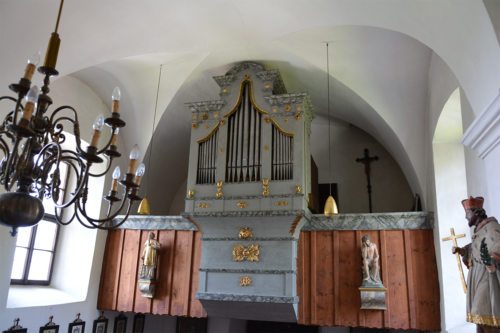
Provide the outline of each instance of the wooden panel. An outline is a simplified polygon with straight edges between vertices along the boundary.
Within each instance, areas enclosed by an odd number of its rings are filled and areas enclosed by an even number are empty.
[[[386,231],[386,253],[385,255],[387,259],[388,281],[384,281],[387,291],[391,300],[390,306],[391,308],[390,319],[392,328],[398,328],[407,329],[410,327],[409,320],[410,320],[408,310],[408,296],[405,266],[406,268],[405,258],[405,254],[403,236],[403,231],[392,231]]]
[[[356,235],[355,231],[339,231],[339,248],[337,249],[339,253],[339,282],[340,286],[339,291],[339,303],[338,314],[339,322],[335,325],[351,327],[358,327],[358,314],[360,307],[360,300],[358,287],[360,286],[360,273],[361,260],[359,252],[359,245],[356,239]]]
[[[439,286],[437,276],[437,268],[434,255],[432,230],[390,231],[331,231],[301,232],[298,253],[298,267],[299,323],[308,325],[414,329],[440,331]],[[362,281],[360,245],[361,247],[361,236],[369,234],[372,242],[378,245],[380,257],[381,278],[387,290],[387,311],[360,310],[359,287]]]
[[[134,307],[134,312],[139,313],[151,313],[152,300],[149,298],[143,297],[138,289],[137,281],[139,269],[136,272],[136,287]],[[149,237],[150,230],[141,231],[141,236],[139,249],[138,264],[138,269],[142,263],[142,259],[141,258],[143,254],[145,241],[146,242]],[[155,232],[155,239],[158,239],[158,231]],[[161,251],[162,249],[160,247],[158,255],[160,256],[162,255]]]
[[[141,232],[138,230],[126,230],[125,233],[121,267],[120,272],[120,279],[116,311],[133,311],[133,307],[135,298],[135,292],[137,289],[137,270],[138,266]]]
[[[333,235],[332,231],[315,232],[316,238],[316,247],[315,245],[316,262],[322,265],[322,271],[316,271],[315,277],[316,281],[316,290],[312,292],[317,295],[316,300],[316,322],[322,326],[332,326],[333,322],[332,317],[334,304],[332,303],[334,287],[333,280],[333,255],[332,251]]]
[[[411,232],[411,257],[414,269],[413,274],[415,287],[416,303],[416,322],[419,329],[431,331],[440,331],[440,311],[439,288],[438,278],[436,269],[433,269],[436,265],[434,241],[432,233],[421,230]]]
[[[187,300],[189,297],[190,288],[189,283],[190,279],[186,280],[186,278],[191,269],[192,245],[192,231],[176,231],[176,244],[173,264],[175,268],[173,271],[173,276],[171,286],[171,306],[170,313],[171,315],[184,316],[188,315],[188,305]]]
[[[195,317],[206,317],[207,315],[200,301],[196,299],[196,294],[198,290],[199,282],[199,269],[201,258],[201,233],[198,232],[193,235],[195,235],[193,247],[194,255],[191,268],[192,276],[191,288],[190,307],[190,316]]]
[[[114,310],[116,307],[120,274],[119,275],[121,265],[123,245],[124,230],[114,230],[108,232],[106,244],[101,273],[101,278],[97,309],[107,309]]]
[[[159,241],[161,245],[161,254],[159,258],[159,283],[156,290],[156,294],[153,300],[153,305],[152,314],[170,314],[170,307],[172,283],[172,275],[175,268],[173,265],[175,252],[175,240],[176,232],[173,230],[162,230],[159,235]]]

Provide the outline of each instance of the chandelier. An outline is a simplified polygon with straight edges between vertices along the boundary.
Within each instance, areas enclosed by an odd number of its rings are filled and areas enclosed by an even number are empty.
[[[114,89],[112,95],[111,116],[106,118],[99,116],[93,125],[93,134],[89,145],[85,147],[82,143],[77,111],[72,106],[62,106],[48,112],[52,102],[49,93],[50,77],[58,75],[56,65],[60,41],[57,31],[64,1],[61,0],[55,30],[51,35],[43,65],[37,69],[44,77],[41,89],[31,83],[40,58],[39,53],[29,59],[23,77],[8,88],[18,95],[14,97],[6,96],[0,97],[0,102],[7,102],[13,104],[13,110],[7,113],[0,126],[0,185],[4,187],[5,193],[0,194],[0,223],[12,228],[11,234],[15,237],[18,227],[34,226],[44,217],[44,207],[42,202],[44,198],[52,200],[55,207],[55,220],[64,226],[76,219],[87,228],[107,229],[116,228],[127,219],[133,203],[141,198],[137,195],[141,179],[145,171],[144,164],[137,165],[141,154],[136,144],[130,153],[128,168],[125,176],[120,179],[121,173],[118,166],[113,170],[111,190],[104,198],[109,205],[105,218],[93,218],[89,216],[88,207],[89,179],[93,177],[103,177],[110,171],[113,160],[121,156],[116,145],[119,129],[126,126],[119,113],[121,92],[118,87]],[[111,134],[108,141],[102,146],[98,145],[104,125],[109,127]],[[66,125],[75,137],[75,143],[71,150],[66,147],[68,139],[64,131]],[[63,168],[71,177],[64,196],[61,189]],[[124,215],[120,222],[111,221],[120,213]],[[117,194],[119,183],[123,189],[121,197]],[[93,165],[106,165],[97,171]],[[126,213],[122,213],[126,204]]]

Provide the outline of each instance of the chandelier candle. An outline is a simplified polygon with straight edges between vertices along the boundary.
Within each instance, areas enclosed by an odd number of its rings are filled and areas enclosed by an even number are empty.
[[[111,191],[115,191],[116,193],[118,185],[118,181],[120,177],[121,173],[120,167],[118,166],[116,166],[113,172],[112,177],[113,180],[112,181]]]
[[[34,74],[37,66],[40,60],[40,53],[38,52],[28,59],[26,68],[25,69],[25,73],[23,78],[29,81],[31,81]]]
[[[26,103],[24,109],[22,118],[21,122],[23,122],[27,125],[29,122],[31,118],[36,104],[38,99],[39,91],[38,87],[36,85],[32,86],[25,98],[26,99]],[[25,124],[20,123],[20,127],[21,126]]]
[[[137,186],[140,186],[141,180],[145,173],[145,167],[144,163],[140,163],[135,174],[136,176],[134,181]]]
[[[112,113],[118,113],[119,111],[120,102],[121,96],[121,92],[119,88],[120,87],[115,87],[112,94]]]

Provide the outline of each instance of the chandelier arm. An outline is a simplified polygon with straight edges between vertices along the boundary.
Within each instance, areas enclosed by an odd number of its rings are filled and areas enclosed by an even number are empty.
[[[60,224],[65,226],[70,224],[74,219],[76,215],[76,209],[74,210],[73,211],[71,218],[65,222],[64,220],[63,222],[62,216],[60,216],[58,212],[58,208],[56,206],[55,211],[55,215],[56,221]],[[61,214],[67,210],[64,208],[59,210]]]
[[[127,211],[127,217],[128,215],[132,204],[132,200],[128,199],[126,195],[124,195],[121,202],[120,207],[112,216],[107,216],[106,218],[102,219],[94,219],[90,217],[89,216],[86,211],[86,206],[84,203],[82,206],[81,200],[77,201],[77,207],[79,211],[87,221],[91,225],[94,227],[99,228],[101,224],[111,221],[117,216],[123,208],[127,199],[129,203]],[[77,213],[77,219],[79,219],[79,215]],[[80,222],[83,226],[85,224],[80,221]],[[108,228],[104,230],[111,229],[109,228]],[[112,226],[115,227],[117,226]],[[100,227],[103,228],[105,227]]]
[[[11,170],[14,158],[15,159],[16,159],[18,146],[19,146],[20,138],[16,136],[14,141],[14,145],[12,151],[16,154],[10,154],[10,155],[7,161],[7,166],[4,172],[5,178],[4,188],[9,192],[11,191],[11,186],[12,186],[11,182],[15,182],[16,177],[11,177]],[[18,172],[14,171],[14,175],[18,174],[16,173]],[[11,178],[15,179],[12,181]]]
[[[78,169],[70,163],[67,164],[70,165],[76,170],[77,179],[77,182],[78,186],[70,200],[65,203],[59,204],[55,203],[55,207],[58,208],[63,209],[68,207],[78,201],[77,201],[81,196],[82,189],[84,188],[87,182],[88,178],[88,168],[85,168],[84,174],[83,175],[79,175],[77,171],[78,171]]]
[[[77,152],[82,153],[83,151],[81,147],[80,129],[79,126],[78,115],[75,109],[69,105],[65,105],[57,108],[52,112],[50,119],[50,123],[54,125],[54,119],[58,113],[64,110],[69,110],[73,112],[74,117],[75,118],[70,120],[73,124],[74,126],[73,131],[76,141]]]
[[[89,219],[88,221],[90,225],[85,224],[80,218],[78,214],[77,213],[77,218],[80,223],[85,227],[91,229],[110,230],[115,229],[121,226],[128,218],[131,210],[132,204],[131,200],[129,200],[127,211],[124,217],[120,222],[116,224],[112,224],[111,226],[101,226],[106,222],[110,222],[115,218],[106,219],[106,221],[102,222],[100,223],[102,224],[96,224],[92,222]]]
[[[89,176],[94,177],[100,177],[105,175],[109,171],[112,164],[113,157],[112,156],[108,159],[106,159],[107,161],[107,165],[106,170],[99,174],[94,174],[90,172],[89,171]]]

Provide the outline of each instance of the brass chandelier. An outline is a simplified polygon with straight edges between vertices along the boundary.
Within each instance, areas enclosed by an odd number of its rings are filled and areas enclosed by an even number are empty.
[[[5,188],[5,193],[0,194],[0,223],[12,228],[11,234],[15,237],[18,227],[27,227],[37,224],[44,216],[43,198],[50,198],[54,203],[56,221],[64,226],[76,219],[87,228],[107,229],[116,228],[127,219],[133,203],[141,198],[137,195],[141,179],[145,171],[144,164],[137,165],[141,154],[136,144],[130,153],[128,169],[124,177],[120,178],[120,170],[118,166],[113,170],[111,190],[104,198],[108,203],[107,215],[103,218],[93,218],[89,216],[87,208],[90,177],[104,177],[110,169],[114,158],[121,157],[116,145],[118,130],[126,125],[119,113],[121,92],[117,87],[112,92],[112,112],[110,117],[99,116],[94,123],[92,139],[88,147],[82,147],[77,110],[70,106],[62,106],[48,112],[53,100],[48,96],[49,91],[50,77],[58,75],[56,65],[60,41],[57,31],[64,1],[61,0],[55,30],[51,35],[43,65],[37,69],[44,77],[41,89],[31,83],[39,58],[39,53],[29,59],[23,78],[8,87],[18,96],[14,97],[6,96],[0,97],[0,103],[8,102],[14,105],[14,109],[7,114],[0,125],[0,169],[0,184]],[[68,197],[61,195],[62,171],[63,165],[73,177],[67,188]],[[65,125],[70,128],[75,138],[76,143],[72,150],[62,146],[66,142]],[[110,138],[103,147],[99,147],[99,140],[105,124],[111,129]],[[92,165],[106,163],[105,171],[101,172],[93,172]],[[111,222],[123,209],[127,205],[125,214],[120,222]],[[118,196],[118,183],[123,189],[123,195]]]

